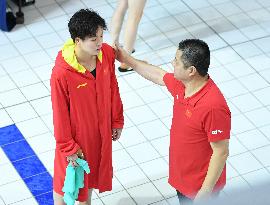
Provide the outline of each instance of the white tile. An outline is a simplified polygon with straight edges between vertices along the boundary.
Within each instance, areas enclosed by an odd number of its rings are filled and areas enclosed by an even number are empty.
[[[263,75],[263,78],[269,82],[270,82],[270,69],[265,69],[267,70],[261,71],[259,72],[262,77]]]
[[[160,156],[157,151],[153,148],[149,142],[148,142],[133,146],[126,149],[127,151],[130,155],[138,164],[144,162],[146,162],[155,159],[159,158]]]
[[[232,103],[237,106],[237,108],[243,112],[246,112],[254,109],[259,108],[263,106],[254,96],[249,93],[243,95],[241,95],[237,97],[230,99]]]
[[[24,40],[32,37],[31,33],[24,27],[26,26],[21,25],[17,24],[19,25],[16,25],[12,31],[13,32],[8,32],[6,33],[7,37],[11,40],[10,41],[14,42]]]
[[[258,127],[270,124],[270,111],[265,108],[261,108],[259,109],[245,113],[245,114],[250,121],[252,122]],[[258,117],[259,116],[261,117]]]
[[[35,6],[39,8],[40,7],[42,7],[56,3],[55,2],[55,0],[47,0],[46,2],[42,1],[36,1]]]
[[[123,99],[123,95],[122,95],[123,93],[131,91],[132,89],[125,80],[124,78],[120,77],[118,78],[117,79],[119,88],[121,95],[122,101]]]
[[[173,16],[177,14],[181,14],[179,13],[190,11],[190,10],[183,2],[179,1],[173,1],[166,3],[162,4],[163,7]],[[175,6],[176,3],[179,6]]]
[[[173,42],[175,46],[179,46],[178,45],[181,40],[187,39],[194,38],[192,34],[188,32],[185,28],[181,28],[171,31],[165,33],[165,34],[171,42]]]
[[[268,68],[269,68],[270,62],[270,58],[268,56],[264,55],[258,55],[260,56],[256,56],[251,58],[247,58],[246,60],[252,67],[258,71],[264,70]]]
[[[5,107],[15,105],[26,101],[25,97],[24,97],[18,89],[13,89],[15,90],[7,91],[9,92],[0,93],[0,100],[1,104]]]
[[[240,114],[241,114],[239,110],[231,101],[227,100],[227,103],[231,112],[232,116],[234,116]]]
[[[269,125],[267,126],[265,126],[258,129],[261,131],[267,138],[268,136],[269,141],[270,139],[270,125]]]
[[[172,46],[173,46],[173,45],[169,39],[168,39],[166,35],[162,34],[157,34],[159,35],[150,36],[152,37],[145,38],[145,42],[153,49],[157,49],[157,50],[165,48]],[[159,64],[158,62],[154,64]],[[145,60],[147,60],[146,58]]]
[[[25,21],[24,23],[25,25],[29,25],[34,23],[36,22],[40,22],[44,20],[45,20],[41,15],[39,11],[37,10],[39,9],[30,9],[26,12],[24,12],[24,17]],[[30,31],[27,27],[26,28]],[[26,6],[25,8],[27,8]]]
[[[248,3],[244,0],[238,0],[233,2],[240,7],[243,11],[249,11],[259,9],[262,7],[259,3],[254,0],[249,1]]]
[[[251,186],[252,187],[254,188],[266,183],[270,182],[270,173],[265,169],[259,169],[261,170],[256,171],[243,175],[243,177]]]
[[[141,170],[139,167],[135,166],[128,168],[115,172],[115,175],[120,182],[122,184],[123,184],[126,189],[143,184],[149,182],[149,180]]]
[[[12,81],[8,75],[7,75],[0,77],[0,92],[3,92],[17,88],[16,87],[16,86],[13,81]]]
[[[230,98],[238,96],[242,94],[244,94],[248,92],[248,91],[243,85],[238,82],[240,81],[234,80],[225,82],[219,84],[219,87],[222,92],[225,96],[226,98]]]
[[[212,7],[207,7],[199,9],[196,9],[195,12],[205,21],[206,21],[219,18],[222,17],[222,13],[221,15],[215,8],[211,6]],[[211,13],[211,15],[208,14]]]
[[[233,168],[229,162],[226,162],[226,178],[227,180],[235,177],[239,176],[239,173]]]
[[[43,51],[40,51],[38,52],[27,54],[24,56],[26,61],[29,62],[27,63],[33,67],[33,68],[47,64],[52,62],[51,58]]]
[[[38,205],[37,201],[33,198],[29,198],[31,199],[27,199],[14,203],[14,205],[30,205],[28,204],[34,205]]]
[[[248,151],[235,137],[231,137],[229,146],[229,150],[230,156],[232,156],[240,154]]]
[[[10,163],[10,162],[6,155],[2,149],[1,147],[0,152],[0,158],[1,158],[0,162],[0,166],[4,165],[5,164]]]
[[[152,22],[148,21],[150,22],[146,22],[141,24],[140,25],[138,29],[138,32],[137,32],[139,36],[145,39],[146,38],[151,36],[160,34],[160,31],[157,26],[155,26]]]
[[[152,144],[155,148],[159,152],[161,156],[165,156],[169,155],[169,147],[170,141],[168,140],[170,140],[169,136],[164,136],[166,137],[162,137],[158,139],[156,139],[151,141]]]
[[[26,186],[24,182],[20,180],[21,181],[18,181],[1,186],[0,187],[0,192],[4,201],[6,204],[10,204],[18,201],[32,197],[32,195],[31,193]],[[15,190],[17,191],[14,191]]]
[[[55,139],[52,135],[51,133],[47,133],[27,139],[27,141],[35,153],[38,154],[48,151],[56,149],[55,148]]]
[[[39,154],[38,153],[38,157],[47,170],[50,172],[51,175],[54,167],[54,162],[55,150],[52,150],[50,151]]]
[[[167,94],[166,96],[163,91],[158,87],[160,86],[154,85],[153,86],[149,86],[144,88],[138,89],[136,91],[143,100],[144,101],[147,103],[149,103],[164,99],[165,98],[167,98]]]
[[[242,61],[233,62],[235,63],[228,64],[224,66],[230,73],[236,77],[239,77],[247,75],[255,72],[255,71],[250,65],[245,62],[246,61],[240,60]]]
[[[133,160],[125,150],[117,150],[119,151],[114,151],[113,154],[113,166],[115,171],[129,167],[130,167],[135,165],[135,162]]]
[[[181,13],[175,16],[175,17],[177,20],[178,21],[184,26],[188,26],[202,22],[202,20],[195,14],[193,13],[195,12],[188,12],[182,13],[181,11]]]
[[[79,10],[85,8],[85,5],[80,2],[74,1],[70,1],[72,2],[60,2],[60,6],[63,8],[66,13],[74,13]]]
[[[238,7],[232,2],[227,2],[223,3],[216,5],[215,6],[216,9],[225,16],[232,16],[230,15],[241,13],[241,9],[238,8],[240,7]]]
[[[245,131],[251,130],[255,128],[253,124],[243,115],[242,114],[240,115],[234,116],[232,119],[232,133],[236,134],[241,133]]]
[[[43,83],[36,83],[38,84],[29,85],[25,87],[21,88],[20,89],[24,95],[29,101],[32,100],[45,97],[49,96],[50,94],[48,90],[44,85]]]
[[[242,43],[248,41],[248,38],[242,34],[239,30],[231,30],[233,31],[228,31],[220,33],[219,34],[228,44],[232,45]]]
[[[136,73],[131,73],[133,74],[124,76],[124,78],[132,88],[136,89],[151,85],[152,85],[152,82],[146,80],[142,77]]]
[[[26,120],[37,117],[37,115],[29,103],[27,102],[28,103],[24,103],[14,106],[10,107],[6,109],[8,113],[15,123]]]
[[[241,134],[237,135],[237,137],[241,142],[244,146],[245,146],[250,150],[251,150],[267,145],[269,145],[270,143],[269,139],[266,138],[262,133],[257,130],[253,130],[251,131],[245,132]]]
[[[36,37],[40,35],[51,33],[53,32],[53,30],[51,26],[45,21],[38,21],[40,22],[35,22],[30,24],[26,26],[28,30],[32,33],[32,35]]]
[[[39,118],[34,118],[29,120],[17,123],[16,124],[17,127],[20,131],[24,137],[24,138],[28,138],[42,134],[49,132],[48,128],[46,126],[43,121]]]
[[[267,146],[260,148],[257,149],[251,152],[257,157],[257,158],[265,167],[270,166],[270,145],[267,145]]]
[[[57,32],[60,38],[62,38],[62,40],[66,41],[69,37],[70,39],[70,34],[68,30],[69,29],[66,29],[58,31]]]
[[[13,58],[19,56],[19,52],[16,49],[12,44],[8,44],[6,45],[2,45],[0,48],[0,61],[7,59]]]
[[[5,205],[5,204],[1,197],[0,198],[0,205]]]
[[[126,191],[120,191],[122,192],[115,193],[101,198],[101,199],[105,205],[135,205],[136,203],[134,201],[129,195]]]
[[[239,80],[248,90],[253,91],[268,87],[269,87],[269,83],[264,80],[261,76],[256,73],[253,74],[239,78]],[[254,83],[255,82],[257,83]]]
[[[34,38],[30,38],[22,41],[16,42],[14,44],[15,46],[21,54],[25,54],[41,50],[42,48]]]
[[[270,105],[270,100],[267,94],[265,93],[269,93],[270,89],[270,87],[267,87],[267,88],[259,90],[255,92],[254,91],[254,95],[258,98],[257,99],[263,103],[263,105],[268,106],[266,105]]]
[[[247,182],[240,176],[238,177],[233,178],[229,180],[228,179],[226,186],[225,185],[224,192],[229,195],[230,195],[234,194],[236,190],[243,189],[241,190],[245,189],[249,189],[250,188]]]
[[[121,93],[121,97],[123,104],[124,110],[127,110],[131,108],[136,107],[143,105],[144,105],[144,103],[142,99],[134,92],[127,92],[122,94]]]
[[[45,80],[49,80],[51,76],[53,66],[54,66],[53,64],[49,64],[47,65],[42,66],[35,68],[34,67],[34,71],[39,78],[43,81]]]
[[[251,26],[243,28],[240,29],[243,34],[248,37],[249,40],[253,40],[255,39],[264,37],[268,35],[268,34],[263,28],[258,25],[255,25]]]
[[[236,27],[241,28],[253,25],[256,23],[251,17],[244,13],[240,13],[227,17],[231,23],[235,25]]]
[[[112,146],[112,151],[115,151],[123,149],[123,146],[117,141],[113,141]],[[121,138],[120,137],[120,139],[121,139]]]
[[[93,204],[98,205],[103,205],[102,201],[99,199],[93,199],[92,202]]]
[[[38,37],[37,39],[41,46],[46,49],[47,48],[49,48],[57,46],[60,48],[61,48],[61,45],[65,42],[55,33],[49,33],[51,34],[46,34]]]
[[[234,77],[223,67],[216,67],[209,69],[209,72],[208,72],[212,79],[217,83],[225,82],[233,79]]]
[[[176,196],[173,197],[168,199],[167,201],[168,201],[170,205],[175,205],[179,203],[179,200],[177,196]],[[175,190],[175,195],[176,195],[176,191]]]
[[[254,42],[259,48],[265,52],[270,52],[269,45],[270,47],[270,38],[268,37],[264,38],[262,38],[254,41]]]
[[[102,5],[95,8],[95,10],[104,18],[110,18],[114,15],[113,14],[114,11],[110,5]]]
[[[226,47],[227,47],[227,43],[221,38],[216,34],[211,34],[211,35],[204,37],[200,40],[202,40],[206,42],[208,44],[210,51],[220,49]]]
[[[11,163],[6,163],[8,164],[0,165],[1,172],[6,174],[0,175],[0,186],[19,180],[20,180],[20,177],[16,170]]]
[[[52,113],[47,115],[41,116],[41,117],[43,121],[50,130],[53,131],[53,124]]]
[[[244,58],[248,58],[254,56],[262,54],[262,51],[256,46],[255,45],[253,42],[246,42],[238,45],[234,45],[233,48],[238,54]]]
[[[260,162],[251,154],[248,152],[242,154],[230,157],[229,158],[228,160],[235,169],[241,174],[243,174],[263,168]]]
[[[68,23],[69,17],[66,15],[61,15],[63,16],[56,17],[48,20],[48,21],[50,24],[54,29],[54,30],[59,31],[64,29],[68,29]]]
[[[172,121],[172,116],[167,116],[169,117],[162,118],[161,121],[165,124],[168,129],[172,128],[171,127]]]
[[[169,31],[174,30],[180,27],[180,23],[174,18],[171,15],[170,17],[166,17],[158,19],[154,21],[153,21],[156,26],[162,31],[165,33],[165,32]],[[170,22],[169,24],[167,23]]]
[[[127,116],[131,119],[132,119],[132,122],[137,125],[142,123],[154,120],[157,118],[151,110],[146,106],[142,106],[134,108],[128,110],[125,112]]]
[[[196,24],[188,27],[186,28],[194,37],[199,38],[204,38],[210,36],[214,34],[214,31],[211,29],[209,27],[206,23],[203,22],[203,23]]]
[[[235,30],[236,28],[235,27],[227,18],[223,17],[221,18],[216,19],[208,21],[207,22],[207,23],[215,32],[219,34],[220,33],[231,31]]]
[[[150,122],[144,123],[138,126],[138,128],[148,140],[150,140],[164,136],[168,135],[169,133],[169,129],[159,120],[155,120]],[[149,129],[150,128],[152,129]]]
[[[0,117],[1,115],[0,122],[0,127],[3,127],[13,124],[13,122],[11,118],[10,118],[8,114],[4,109],[0,109]]]
[[[3,67],[0,65],[0,76],[5,76],[7,74]]]
[[[149,204],[159,201],[163,199],[164,199],[158,191],[153,185],[152,183],[148,183],[137,187],[132,188],[128,190],[129,193],[136,202],[138,205]]]
[[[124,146],[122,147],[127,147],[141,143],[146,141],[145,137],[142,134],[137,128],[138,127],[130,127],[132,128],[128,128],[124,129],[119,140],[119,142]]]
[[[254,10],[246,13],[250,16],[250,17],[258,23],[260,23],[265,22],[270,20],[270,14],[268,10],[264,8],[256,10]]]
[[[13,80],[17,85],[19,87],[28,86],[26,85],[34,84],[40,82],[40,80],[36,75],[31,69],[28,69],[28,70],[17,72],[10,75]]]
[[[212,52],[212,55],[220,62],[224,65],[226,65],[226,64],[235,62],[241,60],[241,59],[237,53],[235,51],[228,47],[228,48],[221,49],[214,52]]]
[[[165,200],[160,201],[152,204],[155,205],[169,205],[167,201]]]
[[[4,45],[10,43],[9,39],[7,38],[4,32],[0,32],[0,45]]]
[[[169,198],[174,196],[175,194],[175,190],[168,182],[168,178],[166,177],[161,179],[160,179],[153,182],[153,183],[158,189],[165,198]]]
[[[185,1],[192,9],[196,9],[200,8],[209,7],[210,5],[209,3],[203,0],[198,0],[195,2],[191,0],[185,0]]]
[[[30,103],[38,114],[38,115],[43,116],[41,115],[46,115],[52,113],[51,97],[49,96],[47,97],[46,97],[39,99],[31,101]],[[126,122],[126,119],[125,120]]]
[[[149,104],[149,106],[154,113],[160,118],[165,118],[163,117],[171,116],[173,112],[173,105],[172,100],[167,98],[167,99],[159,101]]]
[[[29,69],[30,67],[27,63],[23,58],[24,57],[18,56],[20,57],[15,57],[7,60],[1,61],[1,63],[5,69],[6,72],[9,73],[14,73],[20,71]]]
[[[39,10],[43,15],[46,19],[49,19],[60,16],[65,14],[65,13],[61,7],[56,3],[52,3],[54,4],[50,4],[50,5],[39,8]]]
[[[168,172],[169,168],[167,163],[166,163],[164,159],[160,158],[147,162],[143,163],[139,165],[144,172],[151,181],[166,177],[167,175],[168,177]]]

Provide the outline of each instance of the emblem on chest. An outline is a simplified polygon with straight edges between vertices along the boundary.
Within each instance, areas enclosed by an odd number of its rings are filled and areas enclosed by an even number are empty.
[[[186,109],[185,114],[188,118],[191,118],[192,114],[192,112],[188,109]]]

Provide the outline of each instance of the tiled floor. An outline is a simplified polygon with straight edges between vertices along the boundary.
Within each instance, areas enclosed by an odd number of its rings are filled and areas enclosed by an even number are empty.
[[[171,71],[170,62],[173,58],[179,41],[186,38],[200,38],[208,42],[212,51],[210,74],[217,83],[226,97],[232,112],[232,131],[230,153],[228,164],[228,182],[223,194],[230,195],[234,189],[255,187],[260,183],[270,180],[270,31],[270,0],[148,0],[138,33],[135,56]],[[81,8],[91,7],[99,12],[109,24],[117,0],[37,0],[34,6],[25,7],[25,25],[19,25],[10,33],[0,32],[0,195],[0,205],[9,204],[20,205],[51,204],[51,177],[53,170],[54,139],[52,129],[52,117],[49,81],[51,71],[57,51],[68,37],[67,20],[74,12]],[[172,111],[172,99],[166,90],[145,80],[135,73],[122,75],[118,73],[118,79],[125,110],[125,128],[120,141],[113,144],[114,184],[112,192],[93,195],[95,205],[116,205],[151,204],[160,205],[177,204],[175,192],[167,183],[169,133]],[[109,33],[105,32],[105,41],[110,42]]]

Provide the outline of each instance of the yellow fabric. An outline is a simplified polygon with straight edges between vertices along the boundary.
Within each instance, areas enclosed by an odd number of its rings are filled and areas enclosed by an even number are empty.
[[[70,39],[66,41],[62,49],[62,55],[65,61],[76,70],[81,73],[85,73],[86,72],[86,68],[80,64],[77,60],[75,53],[75,44],[72,39]],[[99,61],[102,63],[102,52],[101,49],[97,56]]]

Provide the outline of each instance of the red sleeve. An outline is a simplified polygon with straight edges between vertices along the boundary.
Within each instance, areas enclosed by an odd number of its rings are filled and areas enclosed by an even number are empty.
[[[53,71],[50,82],[51,86],[51,99],[52,103],[53,115],[54,134],[56,141],[56,148],[60,150],[65,156],[69,156],[76,153],[78,149],[80,149],[79,145],[75,142],[72,136],[71,131],[70,119],[69,108],[69,100],[67,88],[67,84],[65,78],[61,76],[62,77],[59,76]]]
[[[204,123],[204,127],[208,137],[208,141],[211,142],[213,142],[230,138],[231,122],[231,116],[230,111],[224,108],[212,108],[206,115]]]
[[[176,94],[176,88],[179,83],[178,82],[174,77],[173,73],[167,73],[163,76],[163,80],[165,84],[165,85],[170,93],[171,93],[172,96],[175,96]]]
[[[120,96],[118,84],[115,73],[115,66],[114,61],[115,63],[115,56],[113,48],[112,51],[112,59],[111,78],[111,94],[112,112],[112,128],[123,128],[124,124],[123,105]]]

